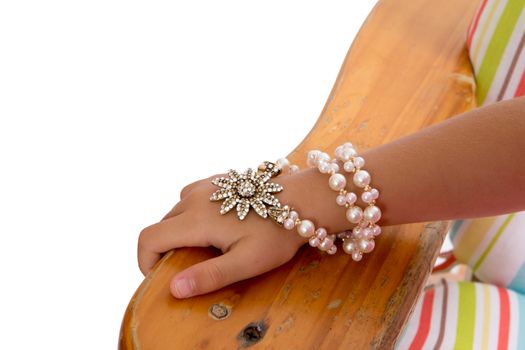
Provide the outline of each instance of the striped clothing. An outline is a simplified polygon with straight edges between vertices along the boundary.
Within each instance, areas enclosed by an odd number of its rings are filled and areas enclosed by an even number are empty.
[[[450,237],[454,246],[454,254],[459,261],[470,266],[475,276],[481,281],[508,288],[525,295],[525,211],[511,214],[470,220],[458,220],[454,222],[450,232]]]
[[[402,335],[396,345],[396,349],[499,349],[516,349],[525,350],[525,211],[503,215],[483,218],[455,220],[449,233],[454,247],[454,254],[458,261],[470,266],[473,273],[482,283],[444,281],[427,289],[420,297]],[[467,34],[466,44],[476,80],[476,97],[479,107],[499,101],[525,95],[525,0],[482,0],[470,24]]]
[[[482,283],[460,282],[442,280],[422,294],[418,301],[405,329],[394,349],[451,349],[459,350],[468,349],[525,349],[525,296],[508,289]]]
[[[477,12],[471,22],[467,35],[467,47],[476,78],[476,95],[477,101],[480,106],[503,100],[525,95],[525,4],[525,0],[482,0]]]

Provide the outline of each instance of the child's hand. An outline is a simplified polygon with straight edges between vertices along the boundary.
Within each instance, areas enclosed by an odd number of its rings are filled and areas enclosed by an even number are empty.
[[[187,246],[214,246],[222,251],[223,255],[196,264],[177,274],[172,280],[170,286],[172,294],[176,297],[183,298],[210,292],[232,283],[258,275],[275,268],[289,261],[307,240],[297,234],[296,230],[288,231],[269,218],[263,219],[251,207],[243,222],[237,218],[235,207],[223,216],[219,212],[223,200],[212,203],[209,198],[219,188],[209,181],[213,178],[227,175],[221,174],[195,182],[185,187],[181,193],[181,200],[162,221],[146,228],[139,234],[138,253],[139,266],[143,274],[147,274],[163,253],[175,248]],[[300,199],[292,196],[299,193],[297,184],[301,177],[297,175],[286,175],[270,179],[270,182],[279,183],[284,186],[284,191],[275,195],[283,205]]]

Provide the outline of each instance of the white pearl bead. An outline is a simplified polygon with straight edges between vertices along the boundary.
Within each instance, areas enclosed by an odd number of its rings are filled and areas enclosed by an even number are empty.
[[[319,171],[324,174],[329,172],[330,170],[330,164],[324,161],[320,162],[319,162],[317,166]]]
[[[355,168],[355,167],[354,163],[350,160],[344,163],[343,167],[346,172],[352,172]]]
[[[368,206],[365,210],[363,215],[365,220],[372,223],[376,223],[381,217],[381,211],[378,207],[374,206]]]
[[[373,188],[370,191],[371,194],[373,199],[375,200],[376,199],[379,197],[379,191],[377,189]]]
[[[315,167],[318,154],[322,152],[318,150],[312,150],[308,152],[307,157],[307,165],[310,167]]]
[[[336,159],[342,160],[341,159],[343,154],[344,148],[342,145],[340,146],[338,146],[335,150],[335,155]]]
[[[340,160],[344,162],[349,161],[352,157],[356,155],[356,153],[354,149],[352,148],[344,148],[344,149],[342,153],[341,158]]]
[[[375,243],[374,240],[369,240],[363,239],[359,241],[359,248],[362,252],[366,253],[370,253],[374,248],[375,247]]]
[[[289,167],[289,173],[291,174],[295,174],[299,172],[300,170],[299,166],[298,166],[294,164]]]
[[[362,168],[364,166],[365,162],[365,160],[361,157],[357,157],[353,159],[354,165],[358,168]]]
[[[346,218],[352,223],[357,223],[361,220],[363,216],[363,212],[361,208],[357,206],[352,206],[346,210]]]
[[[280,158],[276,161],[276,165],[277,165],[283,169],[283,170],[288,168],[290,165],[290,161],[286,158]]]
[[[330,172],[336,173],[339,172],[340,168],[338,164],[334,162],[330,163]]]
[[[363,170],[359,170],[354,174],[353,181],[355,185],[361,188],[365,187],[370,183],[371,179],[370,175],[367,171]]]
[[[337,252],[337,247],[338,246],[334,245],[327,251],[328,254],[333,255]]]
[[[307,238],[311,237],[314,233],[315,229],[315,227],[312,221],[306,219],[301,221],[301,222],[297,227],[297,231],[300,236]]]
[[[295,211],[290,211],[289,215],[288,213],[288,218],[291,219],[295,221],[297,219],[298,219],[299,216],[297,212]]]
[[[362,258],[362,253],[359,251],[354,251],[352,254],[352,259],[357,262],[361,260]]]
[[[289,218],[285,219],[283,224],[284,228],[288,230],[292,230],[293,229],[295,225],[295,221]]]
[[[372,194],[370,192],[366,191],[362,193],[361,198],[365,203],[369,203],[373,201]]]
[[[321,227],[315,231],[315,236],[321,240],[327,237],[327,232],[325,228]]]
[[[320,152],[317,156],[317,162],[328,162],[330,161],[330,157],[327,153],[323,152]]]
[[[319,249],[323,251],[326,251],[330,249],[333,245],[333,241],[329,239],[323,239],[319,245]]]
[[[346,196],[342,195],[338,195],[336,198],[336,203],[340,206],[345,206],[346,202]]]
[[[343,174],[335,173],[337,174],[332,174],[329,179],[329,186],[332,190],[337,191],[344,189],[346,185],[346,179]]]
[[[350,192],[346,194],[345,198],[347,203],[351,205],[355,203],[357,199],[357,195],[353,192]]]
[[[309,245],[313,247],[318,247],[320,243],[320,242],[319,238],[315,237],[311,237],[309,240]]]
[[[344,148],[353,148],[353,144],[351,142],[347,142],[342,145]]]
[[[372,231],[374,235],[375,236],[376,236],[380,235],[382,231],[380,226],[376,225],[372,228]]]
[[[343,243],[343,248],[344,252],[348,254],[352,254],[356,248],[356,246],[355,242],[351,239],[345,239]]]

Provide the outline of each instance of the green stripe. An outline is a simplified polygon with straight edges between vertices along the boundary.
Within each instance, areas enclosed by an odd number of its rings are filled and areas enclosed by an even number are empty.
[[[497,232],[491,240],[488,246],[480,257],[476,263],[473,268],[473,272],[476,272],[490,252],[493,248],[497,241],[504,231],[514,216],[516,214],[514,213],[510,214],[509,214]]]
[[[476,304],[476,291],[474,283],[466,282],[459,282],[458,285],[459,294],[456,339],[454,349],[456,350],[473,349],[474,333],[475,328],[476,312],[475,308]]]
[[[476,78],[478,82],[477,97],[478,104],[482,106],[498,68],[508,42],[511,36],[522,10],[525,5],[525,0],[509,0],[506,5],[499,19],[493,34],[487,47],[485,55]]]

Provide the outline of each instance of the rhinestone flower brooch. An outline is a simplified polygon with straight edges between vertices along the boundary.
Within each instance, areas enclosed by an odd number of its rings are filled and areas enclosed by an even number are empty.
[[[276,183],[268,182],[270,178],[274,177],[280,174],[281,168],[270,162],[265,162],[255,171],[250,168],[241,174],[231,168],[228,172],[228,177],[221,177],[213,179],[212,183],[221,188],[213,193],[209,200],[214,201],[224,200],[221,206],[220,213],[225,214],[236,206],[237,215],[240,220],[244,220],[251,206],[257,214],[264,218],[270,217],[278,222],[283,220],[279,219],[283,210],[279,201],[273,194],[283,190],[283,186]],[[270,206],[267,209],[266,205]]]

